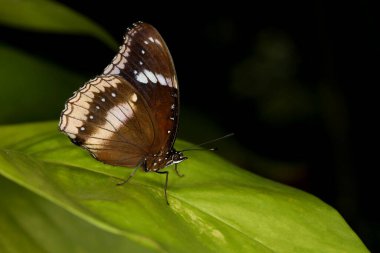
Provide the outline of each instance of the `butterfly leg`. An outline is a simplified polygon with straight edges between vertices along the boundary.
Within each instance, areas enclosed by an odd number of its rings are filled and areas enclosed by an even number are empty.
[[[175,164],[175,168],[174,168],[176,173],[179,177],[183,177],[184,175],[185,174],[180,174],[177,167],[178,164]]]
[[[166,174],[166,180],[164,189],[165,197],[167,205],[169,205],[168,198],[167,199],[167,194],[168,178],[169,172],[167,171],[156,171],[156,173],[161,174]]]
[[[121,186],[128,182],[134,175],[139,168],[139,166],[135,168],[133,172],[129,175],[127,179],[122,181],[123,182],[117,183],[117,186]]]

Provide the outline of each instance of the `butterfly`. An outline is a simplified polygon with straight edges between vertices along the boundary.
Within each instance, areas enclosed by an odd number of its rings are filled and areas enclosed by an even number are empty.
[[[154,27],[146,23],[139,22],[128,28],[124,38],[124,42],[110,64],[105,68],[102,74],[87,82],[67,100],[65,107],[61,114],[59,125],[59,129],[70,138],[73,143],[89,151],[94,158],[106,164],[136,168],[128,178],[117,185],[123,185],[134,175],[138,168],[142,168],[146,172],[153,172],[166,174],[166,181],[164,191],[167,204],[167,197],[168,171],[160,171],[165,167],[175,164],[175,170],[179,176],[177,169],[177,164],[187,159],[182,152],[175,150],[173,146],[175,141],[178,127],[179,107],[179,93],[176,73],[171,55],[162,37]]]

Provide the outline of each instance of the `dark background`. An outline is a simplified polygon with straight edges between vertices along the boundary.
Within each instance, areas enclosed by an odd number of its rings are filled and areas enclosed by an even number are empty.
[[[373,118],[379,116],[374,112],[376,99],[375,87],[380,83],[376,75],[378,63],[379,41],[378,10],[365,1],[341,4],[328,2],[288,3],[271,2],[247,5],[235,1],[206,8],[205,3],[177,2],[172,4],[140,2],[109,1],[105,2],[81,1],[60,1],[71,8],[87,16],[102,26],[121,43],[127,26],[139,20],[154,24],[168,44],[175,62],[181,90],[181,118],[179,137],[195,143],[219,137],[233,131],[235,136],[215,144],[226,158],[255,173],[310,192],[331,205],[339,211],[371,251],[380,251],[380,227],[377,188],[378,154],[373,151],[376,146]],[[89,79],[100,73],[113,57],[115,52],[100,42],[85,36],[64,35],[25,31],[0,26],[2,41],[31,54],[47,59]],[[48,114],[3,120],[2,123],[13,123],[33,120],[58,119],[59,113]],[[73,91],[82,84],[69,84]],[[62,94],[62,98],[69,98],[69,94]],[[58,102],[63,106],[65,99]]]

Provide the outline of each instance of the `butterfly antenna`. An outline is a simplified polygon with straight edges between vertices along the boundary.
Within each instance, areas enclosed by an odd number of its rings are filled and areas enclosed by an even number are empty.
[[[187,148],[180,151],[181,152],[188,151],[199,150],[203,150],[216,151],[217,149],[216,147],[210,148],[209,149],[199,148],[199,146],[203,146],[208,144],[213,143],[220,140],[230,137],[234,135],[234,133],[230,133],[228,134],[218,138],[207,141],[197,145],[195,145],[192,147]]]

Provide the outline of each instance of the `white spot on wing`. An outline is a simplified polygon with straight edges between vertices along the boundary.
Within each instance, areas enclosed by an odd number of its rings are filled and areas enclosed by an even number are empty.
[[[150,71],[145,69],[144,72],[151,82],[156,83],[157,83],[157,79],[155,75]]]
[[[167,83],[169,87],[173,87],[172,82],[172,80],[170,78],[166,77],[165,80],[166,78],[166,83]]]
[[[149,40],[152,42],[154,42],[154,39],[151,37],[149,37]]]
[[[161,42],[157,39],[155,39],[156,44],[160,45],[161,46],[162,46]]]
[[[117,63],[118,68],[123,69],[124,69],[125,65],[125,64],[127,61],[127,60],[124,56],[118,64]]]
[[[145,73],[140,72],[140,73],[136,75],[136,80],[142,83],[146,83],[144,84],[148,83],[148,78],[143,74]]]
[[[113,68],[111,72],[107,74],[118,75],[120,74],[120,69],[118,68]]]
[[[121,60],[122,58],[122,55],[120,54],[118,54],[114,57],[113,62],[116,66]]]
[[[131,97],[131,101],[133,102],[137,102],[137,100],[138,98],[136,93],[133,93]]]
[[[104,73],[108,74],[106,73],[108,73],[112,70],[113,66],[114,65],[110,64],[105,68]]]
[[[158,81],[161,85],[166,86],[167,84],[164,77],[162,77],[164,76],[160,74],[156,74],[156,76],[158,80]]]
[[[124,53],[126,46],[125,48],[125,44],[123,44],[120,48],[120,52],[123,53]]]

